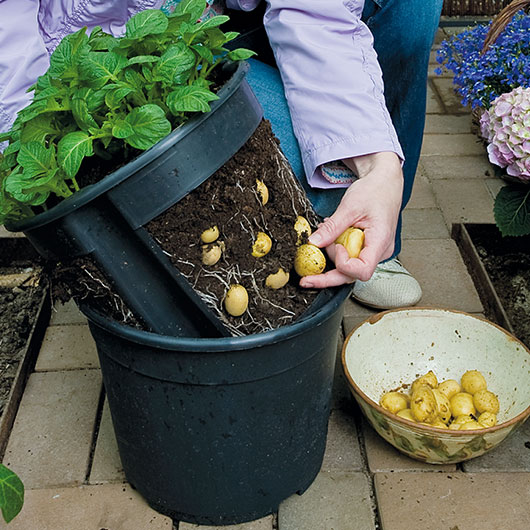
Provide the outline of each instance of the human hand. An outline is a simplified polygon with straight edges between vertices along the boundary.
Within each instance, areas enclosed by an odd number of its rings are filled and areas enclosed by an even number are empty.
[[[322,288],[351,283],[357,279],[365,281],[370,278],[379,262],[390,257],[393,253],[395,234],[402,200],[403,186],[403,177],[400,161],[397,155],[391,152],[383,152],[342,160],[346,165],[360,177],[346,191],[336,211],[322,223],[310,237],[309,242],[321,248],[325,247],[328,255],[335,265],[334,269],[323,274],[303,277],[300,281],[300,286]],[[365,234],[365,244],[358,258],[350,258],[345,248],[334,243],[338,236],[351,226],[363,229]]]

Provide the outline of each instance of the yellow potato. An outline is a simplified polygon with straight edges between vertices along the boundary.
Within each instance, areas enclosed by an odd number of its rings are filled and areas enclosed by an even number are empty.
[[[231,285],[226,294],[224,302],[225,308],[228,313],[233,316],[241,316],[246,310],[248,306],[248,293],[244,286],[237,284]]]
[[[450,404],[452,415],[456,417],[463,415],[469,415],[475,413],[475,408],[473,402],[473,397],[470,393],[461,392],[454,395],[450,400]]]
[[[423,385],[427,385],[432,388],[436,388],[438,386],[438,382],[436,376],[431,369],[429,372],[417,378],[412,384],[411,389],[411,393],[414,393],[416,389]]]
[[[412,414],[412,412],[410,408],[406,408],[399,411],[398,411],[396,415],[404,419],[415,422],[415,420]]]
[[[499,402],[497,396],[493,393],[489,391],[484,389],[485,390],[480,390],[474,394],[473,399],[473,403],[476,409],[479,413],[489,412],[495,414],[497,414],[499,410]]]
[[[438,416],[440,420],[447,424],[451,418],[451,412],[450,403],[447,397],[443,394],[437,389],[432,389],[433,393],[435,397],[438,410]]]
[[[475,420],[470,420],[470,421],[460,424],[459,429],[457,429],[461,431],[464,430],[472,430],[484,428]]]
[[[436,418],[438,411],[436,400],[431,387],[426,384],[416,388],[416,389],[412,395],[410,406],[413,417],[420,422],[432,422]]]
[[[462,424],[473,420],[473,418],[471,415],[467,414],[463,414],[454,418],[451,424]]]
[[[408,405],[408,401],[407,397],[403,394],[399,392],[392,391],[387,393],[383,395],[380,401],[380,405],[391,413],[395,414],[401,410],[406,409]]]
[[[446,429],[448,428],[448,426],[444,420],[441,417],[437,417],[430,425],[437,428]]]
[[[269,199],[269,192],[267,187],[264,183],[264,182],[258,179],[256,179],[256,184],[257,190],[261,198],[262,205],[266,205]]]
[[[256,239],[252,247],[252,256],[258,258],[265,256],[271,249],[272,245],[272,240],[268,235],[263,232],[258,232]]]
[[[482,412],[484,413],[480,414],[477,420],[482,426],[486,428],[495,426],[497,423],[497,419],[496,414],[489,412]]]
[[[304,238],[305,233],[307,238],[311,235],[312,231],[309,223],[306,218],[302,216],[298,216],[295,222],[294,227],[295,230],[298,235],[297,241],[297,245],[301,244]]]
[[[211,243],[215,241],[219,236],[219,230],[217,226],[216,225],[202,232],[201,236],[200,236],[203,243]]]
[[[469,370],[464,373],[461,379],[461,384],[463,391],[473,395],[480,390],[484,390],[487,389],[487,384],[485,379],[483,375],[479,371],[475,370]]]
[[[449,399],[457,393],[461,392],[461,386],[455,379],[449,379],[442,382],[438,385],[438,390],[443,394]]]
[[[265,281],[265,286],[274,289],[279,289],[286,285],[290,277],[289,273],[285,271],[280,267],[276,273],[268,275]]]
[[[202,246],[202,261],[204,265],[210,266],[214,265],[218,262],[221,257],[222,253],[222,247],[216,244],[211,246],[205,245]]]
[[[324,271],[326,264],[326,260],[322,251],[314,245],[308,244],[300,245],[297,250],[294,263],[294,267],[297,274],[302,277],[310,275],[320,274]]]
[[[364,242],[364,231],[358,228],[350,227],[345,231],[336,239],[335,243],[343,245],[346,249],[350,258],[357,258],[362,250]]]

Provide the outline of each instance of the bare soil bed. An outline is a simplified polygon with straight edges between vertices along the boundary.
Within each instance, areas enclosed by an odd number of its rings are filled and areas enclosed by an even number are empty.
[[[516,336],[526,345],[530,347],[530,236],[516,237],[503,237],[495,225],[481,224],[466,224],[467,231],[477,251],[479,257],[493,285]],[[486,300],[484,290],[479,287],[478,290],[484,304],[488,318],[495,320],[495,316],[491,310],[491,301]]]

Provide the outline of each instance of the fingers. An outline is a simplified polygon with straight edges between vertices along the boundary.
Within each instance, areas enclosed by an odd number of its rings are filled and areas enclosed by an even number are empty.
[[[351,283],[355,280],[335,269],[322,274],[303,277],[300,281],[300,286],[307,288],[324,288],[338,286]]]

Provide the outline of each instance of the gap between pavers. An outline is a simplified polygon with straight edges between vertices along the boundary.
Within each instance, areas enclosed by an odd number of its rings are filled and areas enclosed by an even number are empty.
[[[19,515],[7,526],[2,520],[0,529],[13,530],[172,530],[173,524],[171,519],[158,513],[149,507],[139,494],[128,485],[117,484],[115,485],[83,486],[73,488],[39,489],[26,491],[25,504]]]
[[[278,530],[375,530],[375,523],[370,481],[367,475],[363,473],[352,473],[321,471],[307,491],[302,495],[293,495],[283,502],[280,506],[278,514]]]
[[[178,530],[272,530],[273,528],[274,517],[271,515],[251,522],[234,525],[216,526],[212,526],[198,525],[179,521]]]
[[[409,530],[413,529],[438,530],[527,530],[529,526],[528,521],[528,506],[530,502],[530,475],[526,473],[466,473],[458,472],[449,474],[443,473],[377,473],[374,480],[379,513],[383,530]]]
[[[99,368],[99,363],[96,346],[95,342],[90,332],[88,325],[77,324],[75,325],[59,325],[49,326],[46,330],[36,364],[35,369],[36,372],[45,371],[51,371],[70,370],[90,368]]]
[[[101,392],[101,375],[99,370],[75,370],[77,371],[34,373],[30,376],[10,435],[3,462],[19,475],[27,489],[32,489],[82,484],[85,480],[90,454],[98,404]]]

